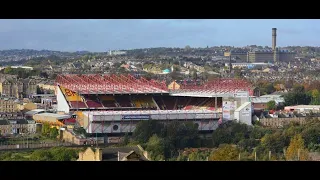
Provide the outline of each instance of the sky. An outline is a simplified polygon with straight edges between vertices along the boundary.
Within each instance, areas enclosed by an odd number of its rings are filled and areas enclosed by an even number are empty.
[[[271,46],[271,28],[277,28],[277,46],[282,47],[290,45],[305,46],[320,46],[320,41],[318,40],[320,29],[320,20],[313,19],[311,20],[282,20],[278,19],[268,20],[220,19],[142,19],[62,19],[58,20],[52,19],[14,19],[6,20],[2,19],[0,22],[0,50],[13,49],[28,49],[43,50],[41,49],[64,51],[83,51],[104,52],[109,50],[130,49],[157,47],[184,47],[189,44],[192,47],[201,47],[227,45],[240,47],[250,45]]]

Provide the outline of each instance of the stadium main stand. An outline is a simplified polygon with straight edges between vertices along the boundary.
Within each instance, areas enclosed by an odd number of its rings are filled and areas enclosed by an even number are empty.
[[[239,97],[242,93],[245,98],[252,94],[250,83],[243,80],[235,79],[218,79],[208,82],[185,83],[181,84],[179,89],[168,89],[165,83],[152,80],[147,80],[142,77],[134,77],[130,75],[107,75],[103,74],[85,75],[66,74],[62,75],[58,75],[56,81],[57,89],[58,111],[68,113],[75,113],[78,124],[86,129],[87,133],[117,133],[132,132],[139,121],[148,120],[158,120],[162,122],[166,122],[170,120],[184,120],[191,121],[198,125],[199,130],[204,131],[211,131],[216,128],[224,116],[222,116],[222,108],[223,98],[227,98],[226,102],[231,97]]]

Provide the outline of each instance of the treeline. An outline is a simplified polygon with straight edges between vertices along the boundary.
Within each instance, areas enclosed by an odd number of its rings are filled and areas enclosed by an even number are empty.
[[[198,126],[191,122],[186,122],[174,121],[167,124],[160,123],[157,121],[149,120],[151,121],[141,121],[137,126],[133,134],[133,141],[134,141],[142,145],[146,150],[150,152],[151,158],[154,160],[168,160],[174,158],[178,156],[178,150],[183,149],[189,147],[201,147],[201,142],[198,133]]]
[[[48,78],[48,74],[46,72],[42,72],[38,69],[31,70],[22,68],[11,68],[10,66],[6,68],[1,70],[0,72],[4,74],[17,75],[19,79],[20,78],[24,78],[23,79],[27,78],[31,76],[38,76],[46,78]]]
[[[285,105],[289,106],[292,105],[320,105],[320,83],[319,81],[315,81],[307,83],[301,84],[297,84],[290,80],[286,82],[276,82],[272,83],[264,81],[259,81],[255,83],[255,85],[260,93],[260,95],[271,94],[277,91],[281,91],[285,89],[289,90],[289,92],[284,95],[285,103]]]
[[[78,157],[78,155],[79,149],[60,147],[53,147],[55,148],[46,149],[42,149],[36,150],[32,152],[5,152],[0,154],[0,161],[76,161]]]
[[[213,132],[211,143],[204,143],[205,139],[199,137],[198,128],[193,123],[176,121],[165,124],[160,123],[156,121],[143,121],[138,124],[133,134],[131,141],[141,144],[148,152],[152,160],[178,160],[182,161],[193,160],[216,160],[290,160],[308,160],[308,152],[320,152],[320,120],[310,118],[306,125],[291,124],[281,129],[271,129],[262,127],[258,125],[253,126],[249,126],[232,121],[221,125]],[[125,143],[130,143],[127,137]]]
[[[292,105],[302,105],[300,104],[306,105],[310,104],[311,105],[320,105],[320,97],[319,88],[309,88],[309,90],[305,90],[307,89],[303,86],[301,85],[297,85],[295,86],[294,86],[292,91],[288,92],[284,97],[285,101],[285,104],[289,106]]]
[[[52,56],[43,57],[31,58],[33,59],[27,60],[24,64],[25,66],[38,67],[42,67],[50,65],[61,65],[66,62],[68,61],[68,59],[63,57],[61,57],[54,55],[50,55]]]

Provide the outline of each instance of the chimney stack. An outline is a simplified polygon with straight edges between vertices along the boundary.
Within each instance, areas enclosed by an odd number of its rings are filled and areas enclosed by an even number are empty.
[[[276,35],[277,28],[272,28],[272,50],[275,51],[276,51],[276,39],[277,33]]]

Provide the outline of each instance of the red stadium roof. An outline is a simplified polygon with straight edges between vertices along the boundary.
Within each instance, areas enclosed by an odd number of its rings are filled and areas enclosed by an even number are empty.
[[[216,79],[203,83],[199,85],[197,82],[193,82],[189,83],[185,82],[181,85],[181,89],[177,90],[180,92],[197,92],[202,93],[200,92],[213,93],[233,93],[241,91],[248,91],[250,96],[253,92],[252,89],[252,85],[248,81],[240,79],[230,79],[227,78],[223,79]]]
[[[153,80],[146,80],[145,78],[141,77],[138,79],[130,75],[109,75],[99,74],[87,75],[67,74],[62,75],[58,75],[56,79],[56,84],[60,85],[73,91],[78,92],[82,94],[142,94],[165,93],[169,93],[169,91],[165,83],[166,82],[160,82]],[[200,84],[200,85],[195,82],[187,83],[185,82],[181,84],[181,88],[176,91],[178,92],[195,92],[218,93],[232,93],[240,91],[249,91],[249,94],[252,95],[252,85],[247,81],[240,79],[216,79],[211,81]]]
[[[124,94],[159,93],[169,93],[165,83],[152,80],[149,81],[142,77],[138,79],[130,75],[124,76],[126,75],[101,75],[97,74],[93,75],[85,75],[67,74],[62,75],[58,75],[56,79],[56,84],[60,85],[73,91],[78,92],[82,94]]]

